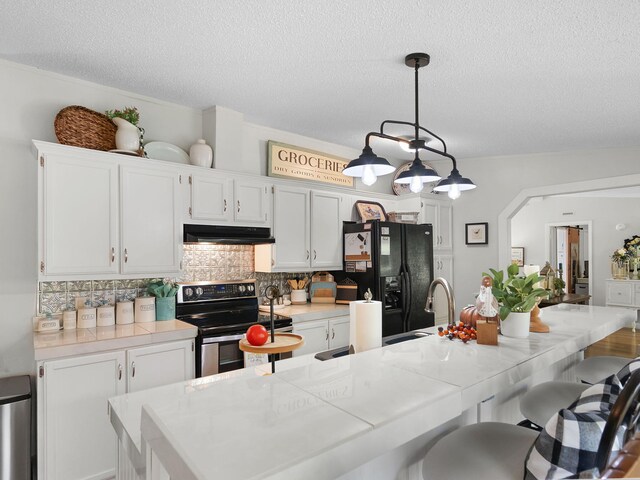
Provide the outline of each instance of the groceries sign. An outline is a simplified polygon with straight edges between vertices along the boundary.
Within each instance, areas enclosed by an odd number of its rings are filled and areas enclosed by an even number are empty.
[[[291,178],[321,182],[350,187],[354,186],[354,178],[342,174],[342,170],[347,166],[348,160],[318,152],[272,141],[268,141],[268,176]]]

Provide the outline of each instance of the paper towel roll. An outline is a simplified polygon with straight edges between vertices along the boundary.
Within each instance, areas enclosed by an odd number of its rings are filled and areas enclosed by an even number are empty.
[[[352,301],[350,304],[350,343],[354,348],[356,353],[375,348],[381,347],[382,341],[382,302],[378,301],[367,302],[365,301]]]
[[[528,276],[534,273],[536,273],[539,277],[540,273],[540,266],[538,265],[524,265],[523,270],[525,276]],[[538,282],[533,285],[534,288],[541,288],[541,286],[540,282]]]

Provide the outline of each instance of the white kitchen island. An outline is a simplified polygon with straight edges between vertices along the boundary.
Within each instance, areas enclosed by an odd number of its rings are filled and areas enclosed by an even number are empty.
[[[121,441],[121,453],[128,455],[141,478],[201,479],[305,478],[375,478],[396,478],[399,467],[407,478],[419,478],[417,465],[430,440],[457,425],[478,420],[502,419],[528,385],[552,378],[570,377],[572,365],[580,359],[582,349],[630,323],[630,310],[607,307],[560,305],[544,309],[543,320],[552,327],[549,334],[532,334],[526,339],[500,338],[498,347],[452,341],[435,335],[321,363],[311,356],[281,361],[274,376],[259,376],[249,369],[118,397],[111,400],[111,419]]]

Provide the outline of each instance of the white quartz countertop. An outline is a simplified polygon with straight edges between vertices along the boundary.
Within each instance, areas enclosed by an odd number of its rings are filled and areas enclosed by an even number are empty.
[[[306,356],[278,362],[275,375],[259,377],[265,371],[246,369],[110,399],[112,423],[121,438],[134,445],[138,453],[145,441],[155,451],[172,478],[193,479],[312,478],[314,472],[322,471],[325,478],[336,477],[441,425],[473,405],[529,376],[537,369],[545,368],[631,323],[636,313],[626,309],[562,304],[544,309],[543,320],[552,327],[549,334],[532,334],[526,339],[500,338],[499,346],[468,344],[435,336],[426,337],[324,362]],[[251,461],[246,461],[249,448]]]
[[[197,327],[178,320],[160,321],[101,327],[66,330],[51,332],[34,332],[35,361],[47,360],[69,356],[87,354],[134,347],[152,344],[194,338],[197,334]]]

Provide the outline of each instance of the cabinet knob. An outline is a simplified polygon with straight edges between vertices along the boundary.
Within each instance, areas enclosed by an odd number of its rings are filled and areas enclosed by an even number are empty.
[[[122,365],[120,364],[118,364],[118,380],[121,380],[122,378]]]
[[[329,333],[327,328],[326,332],[326,336],[325,340],[328,340],[329,336]]]
[[[334,339],[335,337],[335,331],[333,327],[332,328],[332,337],[330,338]]]
[[[135,373],[136,371],[135,366],[135,362],[132,362],[131,366],[132,374],[132,378],[135,377]]]
[[[112,264],[115,260],[115,248],[113,247],[111,247],[111,262]]]
[[[310,253],[309,250],[306,250],[306,258],[308,261],[310,257]]]
[[[223,212],[226,212],[227,210],[227,201],[225,198],[223,201]]]
[[[317,253],[315,249],[314,250],[314,260],[318,259],[317,258]]]
[[[238,199],[237,204],[237,212],[240,213],[240,202]]]
[[[124,252],[124,262],[127,263],[128,261],[128,251],[125,247]]]

